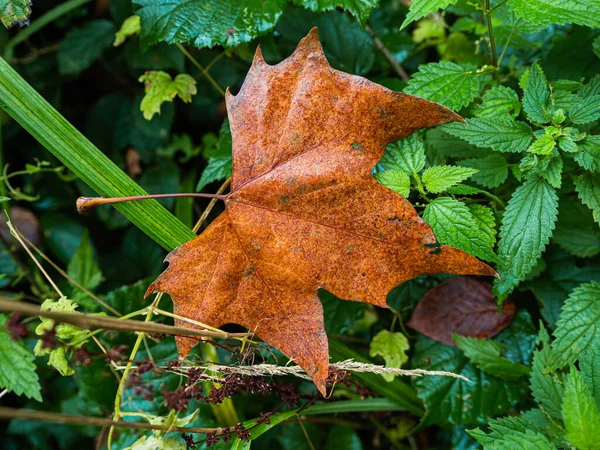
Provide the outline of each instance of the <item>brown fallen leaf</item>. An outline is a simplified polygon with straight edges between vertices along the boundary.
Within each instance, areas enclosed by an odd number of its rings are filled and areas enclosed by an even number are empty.
[[[230,194],[225,198],[226,210],[198,237],[168,254],[169,268],[148,288],[148,294],[163,290],[173,297],[175,313],[217,327],[232,322],[246,327],[305,369],[323,395],[328,369],[328,345],[323,323],[323,309],[316,292],[323,287],[338,297],[386,307],[386,295],[396,285],[423,274],[441,273],[495,275],[490,267],[458,249],[437,245],[433,232],[404,197],[377,183],[370,174],[387,145],[423,128],[462,119],[438,104],[390,90],[362,78],[332,69],[325,57],[314,28],[289,58],[274,66],[266,64],[258,48],[253,63],[240,92],[235,96],[227,92],[226,100],[233,141],[233,176]],[[181,337],[177,341],[179,353],[185,356],[197,342]],[[176,321],[178,326],[193,326],[186,322]]]
[[[515,313],[515,305],[509,299],[503,303],[499,313],[492,292],[492,284],[484,281],[463,277],[456,277],[439,284],[427,292],[418,304],[410,320],[407,325],[434,340],[449,345],[456,346],[452,338],[453,333],[465,336],[487,339],[499,333],[511,323]]]

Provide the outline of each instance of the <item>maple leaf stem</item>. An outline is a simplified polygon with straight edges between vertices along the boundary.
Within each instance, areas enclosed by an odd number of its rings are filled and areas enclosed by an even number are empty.
[[[158,194],[134,196],[105,198],[106,197],[79,197],[76,202],[77,208],[80,213],[85,213],[98,206],[102,205],[126,202],[131,201],[147,200],[165,198],[193,197],[217,199],[218,200],[227,200],[228,195],[197,193],[175,193],[171,194]]]

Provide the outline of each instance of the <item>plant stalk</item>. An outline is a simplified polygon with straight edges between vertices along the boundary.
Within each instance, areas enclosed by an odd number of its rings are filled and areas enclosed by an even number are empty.
[[[78,212],[85,213],[96,207],[103,205],[142,200],[150,200],[162,198],[171,198],[194,197],[208,198],[220,200],[226,200],[228,196],[226,195],[195,193],[173,193],[171,194],[157,194],[121,197],[112,197],[108,198],[102,197],[79,197],[76,202]]]

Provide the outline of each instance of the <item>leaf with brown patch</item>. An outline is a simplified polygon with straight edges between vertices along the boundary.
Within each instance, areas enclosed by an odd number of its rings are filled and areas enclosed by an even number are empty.
[[[465,336],[486,339],[496,335],[511,323],[515,313],[515,305],[509,300],[505,301],[499,312],[492,291],[492,284],[482,281],[464,277],[456,277],[439,284],[427,292],[416,307],[410,320],[407,325],[434,340],[448,345],[457,346],[451,337],[453,333]]]
[[[430,227],[419,216],[407,200],[374,180],[371,173],[387,145],[423,128],[462,119],[438,104],[390,90],[362,78],[334,70],[327,62],[314,28],[289,58],[274,66],[265,63],[259,48],[245,82],[236,97],[227,92],[226,100],[233,141],[233,177],[224,212],[198,237],[173,251],[167,258],[170,267],[150,286],[148,293],[163,291],[173,296],[175,313],[217,327],[227,323],[242,324],[305,369],[323,394],[328,370],[328,345],[323,323],[323,309],[316,292],[322,287],[341,298],[386,307],[386,294],[400,283],[424,274],[437,273],[495,275],[490,267],[456,248],[441,246],[432,251],[436,239]],[[187,338],[177,339],[179,352],[185,356],[196,342]],[[177,326],[194,326],[177,320]]]

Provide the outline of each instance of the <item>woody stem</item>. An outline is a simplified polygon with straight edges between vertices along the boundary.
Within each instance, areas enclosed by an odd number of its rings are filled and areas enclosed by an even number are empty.
[[[226,201],[228,195],[211,194],[201,193],[174,193],[172,194],[158,194],[137,196],[117,197],[108,198],[100,197],[79,197],[76,202],[77,208],[80,213],[84,213],[98,206],[102,205],[133,201],[154,199],[184,197],[193,197],[208,198]]]

